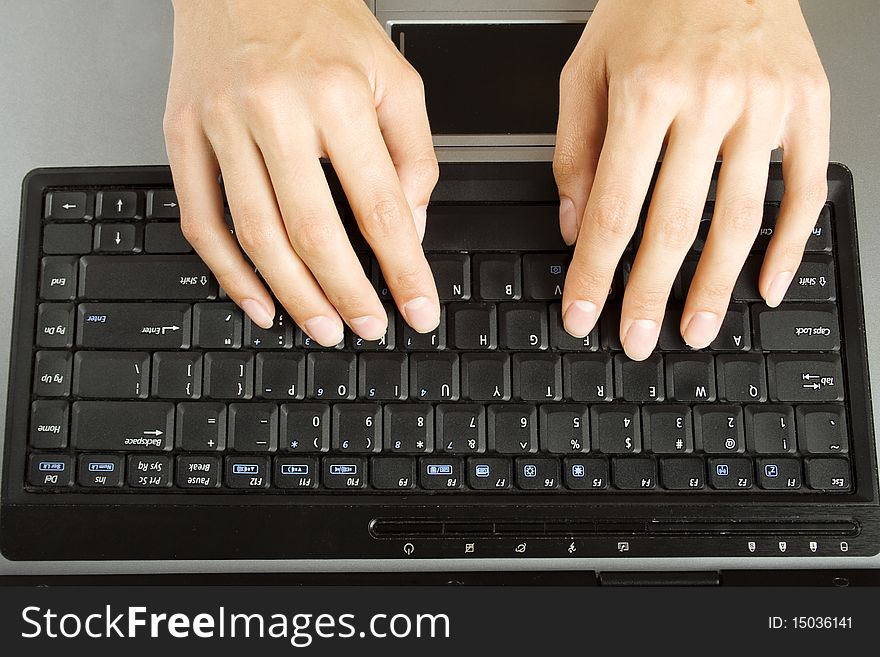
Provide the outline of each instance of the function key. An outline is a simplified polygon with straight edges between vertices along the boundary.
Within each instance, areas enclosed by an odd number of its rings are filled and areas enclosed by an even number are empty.
[[[517,487],[524,490],[553,490],[560,487],[560,464],[558,460],[553,458],[518,458],[516,462],[515,476]]]
[[[475,457],[468,460],[468,485],[475,490],[504,490],[511,487],[511,459],[504,458],[482,457]]]
[[[640,490],[653,489],[657,487],[657,462],[647,458],[613,458],[612,463],[613,482],[616,488],[627,490]]]
[[[761,488],[768,490],[795,490],[801,488],[801,469],[800,460],[792,458],[776,458],[774,459],[758,459],[757,464],[757,477]]]
[[[380,457],[371,459],[371,482],[374,488],[381,490],[401,490],[410,489],[415,486],[416,472],[415,459],[408,457],[399,457],[392,458]]]
[[[160,190],[149,190],[147,193],[147,217],[153,219],[179,219],[180,213],[175,191],[172,189],[162,189]]]
[[[820,213],[818,221],[814,227],[806,244],[805,251],[810,252],[830,252],[832,249],[832,236],[831,219],[832,211],[831,206],[826,204]]]
[[[566,487],[573,490],[599,490],[606,489],[609,485],[609,466],[607,460],[595,458],[569,458],[564,461],[563,473]]]
[[[116,454],[85,454],[79,456],[78,475],[78,483],[82,486],[92,488],[108,488],[121,486],[123,482],[123,456]]]
[[[29,459],[28,474],[28,482],[34,486],[53,488],[68,487],[72,485],[74,473],[73,457],[69,455],[32,454]]]
[[[709,474],[709,480],[713,489],[726,490],[747,490],[752,487],[753,477],[753,464],[748,458],[734,458],[710,459],[708,464]]]
[[[430,458],[426,457],[419,460],[419,482],[422,488],[429,490],[456,490],[461,488],[463,484],[463,464],[460,458]]]
[[[45,217],[52,220],[78,220],[87,218],[87,206],[88,198],[86,192],[71,191],[69,192],[51,192],[47,194],[45,204]]]
[[[705,482],[705,465],[702,459],[688,457],[682,458],[671,457],[660,459],[660,474],[663,487],[670,490],[699,490],[704,488]]]
[[[277,457],[275,460],[273,481],[276,487],[284,489],[311,489],[318,487],[318,466],[317,459],[312,457]]]
[[[250,490],[263,489],[269,487],[269,466],[270,458],[265,456],[243,456],[239,457],[227,457],[225,464],[225,482],[228,487],[237,489]]]
[[[366,486],[366,459],[358,457],[349,458],[325,458],[323,462],[322,480],[325,487],[329,489],[358,489]]]
[[[139,216],[139,204],[138,193],[134,191],[117,191],[102,191],[97,193],[96,208],[96,214],[99,218],[106,219],[133,219]]]

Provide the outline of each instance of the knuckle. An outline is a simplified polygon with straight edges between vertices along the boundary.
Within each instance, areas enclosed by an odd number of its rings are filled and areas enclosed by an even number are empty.
[[[356,71],[347,65],[333,63],[320,66],[311,73],[311,82],[315,91],[313,96],[323,112],[342,117],[348,117],[357,98],[363,81]]]
[[[688,203],[682,202],[670,204],[659,209],[654,221],[649,223],[652,238],[656,239],[660,246],[677,250],[690,247],[695,240],[698,229],[698,217],[700,211]]]
[[[826,74],[823,68],[820,66],[805,71],[800,77],[798,87],[804,99],[810,103],[814,103],[818,106],[825,105],[830,102],[830,85]]]
[[[235,114],[234,105],[226,92],[216,91],[205,96],[201,103],[200,113],[202,117],[206,130],[216,134],[222,132],[233,123]]]
[[[407,293],[424,288],[427,277],[426,273],[422,267],[411,264],[400,268],[391,274],[389,283],[396,292]]]
[[[318,217],[302,218],[298,221],[292,234],[298,251],[304,254],[320,252],[333,244],[338,235],[336,230],[330,222]]]
[[[730,199],[722,205],[718,222],[726,229],[733,233],[756,234],[762,224],[764,207],[762,200],[752,196],[742,196]]]
[[[181,232],[186,240],[198,251],[210,245],[212,241],[211,232],[205,227],[203,223],[195,219],[190,215],[185,214],[181,216],[180,224]]]
[[[647,106],[651,107],[664,106],[679,98],[685,90],[680,75],[675,68],[659,60],[657,61],[642,61],[632,66],[624,73],[620,82],[620,87],[625,96],[625,100],[629,100],[641,106]]]
[[[565,289],[573,292],[573,297],[591,300],[604,300],[610,287],[611,281],[611,274],[591,266],[581,266],[576,260],[566,274]]]
[[[197,124],[194,111],[188,106],[168,108],[163,117],[163,131],[166,143],[170,148],[181,149],[185,148],[192,138]]]
[[[671,290],[657,287],[637,287],[633,285],[626,289],[624,304],[624,313],[632,317],[647,319],[662,317]]]
[[[588,215],[590,222],[599,233],[616,241],[630,238],[635,228],[638,220],[638,213],[633,211],[633,203],[623,195],[611,194],[606,194],[601,196],[593,203]]]
[[[432,153],[417,158],[408,165],[409,170],[409,174],[415,183],[422,188],[429,189],[433,189],[439,180],[440,170],[436,156]]]
[[[694,295],[700,302],[713,308],[726,308],[733,289],[734,281],[729,281],[713,278],[713,279],[702,281],[697,280],[691,287],[689,295]]]
[[[278,115],[283,112],[285,107],[289,106],[290,102],[286,100],[285,86],[275,75],[263,73],[249,80],[247,85],[239,90],[241,105],[245,112],[254,117],[257,121],[268,122],[273,122]]]
[[[246,211],[237,213],[234,217],[237,238],[243,249],[250,254],[260,254],[270,250],[275,239],[275,233],[264,218],[253,212]]]
[[[386,192],[377,195],[371,203],[362,223],[362,228],[365,236],[370,243],[378,243],[393,236],[400,230],[401,222],[401,209],[400,204],[392,194]]]
[[[555,148],[552,166],[555,179],[559,183],[565,184],[577,176],[581,168],[581,159],[579,155],[582,147],[583,142],[580,138],[578,128],[570,126],[568,135],[558,141]]]

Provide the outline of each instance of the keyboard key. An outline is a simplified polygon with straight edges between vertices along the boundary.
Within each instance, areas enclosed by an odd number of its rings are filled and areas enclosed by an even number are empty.
[[[207,455],[181,455],[176,458],[175,471],[175,482],[178,487],[188,489],[213,489],[219,487],[221,482],[221,466],[219,457]]]
[[[508,349],[517,351],[544,350],[548,348],[548,335],[547,308],[544,304],[520,302],[521,303],[502,303],[498,305],[499,344],[502,349]]]
[[[476,490],[505,490],[511,488],[511,459],[504,458],[482,457],[473,457],[468,460],[468,486]]]
[[[663,356],[659,354],[655,354],[642,361],[631,361],[626,355],[620,354],[615,357],[614,365],[616,390],[617,397],[633,402],[646,402],[663,401],[665,394]]]
[[[139,253],[143,248],[143,236],[141,227],[134,224],[100,223],[95,226],[94,239],[94,250],[102,252],[115,253]]]
[[[290,349],[293,344],[293,332],[292,323],[284,313],[279,313],[273,320],[272,327],[264,329],[254,324],[249,317],[244,317],[244,346],[251,349]]]
[[[712,351],[749,351],[751,347],[751,329],[749,319],[749,307],[744,304],[731,304],[726,314],[718,334],[709,347]]]
[[[756,331],[756,338],[764,350],[771,351],[837,351],[840,347],[838,315],[836,306],[825,304],[785,304],[778,308],[771,309],[760,305],[753,308],[753,319]]]
[[[745,407],[746,433],[749,449],[754,452],[765,454],[778,454],[795,453],[797,449],[794,409],[788,406],[770,405],[751,405]]]
[[[209,352],[204,355],[204,368],[203,383],[205,396],[214,399],[228,399],[235,400],[250,399],[253,395],[253,355],[248,353],[217,353]]]
[[[32,402],[31,411],[29,442],[30,446],[37,449],[61,449],[66,447],[68,442],[68,416],[69,410],[67,401],[57,400],[37,400]]]
[[[784,402],[834,402],[843,400],[843,380],[840,356],[836,354],[816,354],[806,355],[784,354],[770,354],[767,361],[770,397],[773,401]]]
[[[30,454],[28,464],[28,473],[27,480],[30,485],[45,488],[63,488],[71,486],[74,480],[74,461],[72,456],[61,454]]]
[[[613,397],[612,361],[610,355],[599,353],[595,354],[564,354],[563,359],[563,374],[565,398],[573,401],[584,402],[599,402],[610,401]]]
[[[696,449],[712,454],[722,454],[741,453],[745,451],[745,433],[742,408],[738,406],[706,405],[693,407]]]
[[[67,397],[70,392],[70,383],[73,355],[67,352],[53,351],[38,351],[35,358],[33,391],[36,396],[45,397]]]
[[[716,388],[714,358],[711,354],[694,353],[690,354],[671,354],[666,356],[666,373],[668,397],[673,400],[687,402],[710,402],[716,400]]]
[[[352,349],[359,351],[388,351],[394,349],[395,345],[395,314],[393,309],[389,304],[385,304],[387,320],[387,326],[386,331],[378,340],[367,340],[356,334],[350,331],[346,331],[347,335],[347,342]]]
[[[613,404],[605,406],[592,406],[591,411],[591,443],[594,449],[604,454],[627,454],[641,452],[641,446],[640,411],[638,406],[634,405]]]
[[[86,192],[74,191],[57,191],[53,192],[49,192],[46,196],[44,216],[49,219],[61,221],[78,220],[87,218],[87,202],[88,200]]]
[[[556,354],[526,353],[515,353],[512,358],[512,367],[513,393],[516,398],[525,401],[543,402],[558,401],[562,399],[563,386],[562,381],[562,366],[560,357]]]
[[[127,485],[133,488],[165,488],[171,486],[171,458],[165,455],[143,454],[133,454],[128,456],[127,470]]]
[[[852,485],[850,464],[848,460],[840,458],[810,458],[805,461],[806,480],[807,484],[811,489],[824,491],[845,492],[850,491]]]
[[[217,296],[217,284],[207,267],[197,256],[167,255],[147,255],[131,256],[109,255],[90,255],[80,258],[79,279],[79,296],[95,300],[197,300],[212,299]]]
[[[319,483],[318,459],[311,457],[276,457],[274,461],[273,483],[277,488],[286,489],[295,489],[304,490],[317,488]]]
[[[269,456],[243,455],[241,456],[228,456],[225,460],[225,485],[230,488],[242,490],[258,490],[268,488],[270,484],[270,460]]]
[[[799,459],[789,458],[775,458],[771,459],[758,459],[756,464],[759,487],[766,490],[795,490],[801,488],[801,465]]]
[[[72,304],[58,303],[43,303],[38,306],[37,318],[36,341],[38,347],[65,349],[73,345],[75,323],[74,314],[74,308]]]
[[[151,223],[146,225],[144,232],[144,249],[145,253],[162,254],[178,253],[182,255],[194,251],[182,232],[178,223]]]
[[[330,406],[326,404],[312,403],[290,403],[281,405],[280,414],[280,431],[279,448],[284,451],[300,453],[315,453],[328,451],[330,447]]]
[[[681,351],[688,352],[692,350],[685,342],[681,334],[681,330],[682,308],[675,306],[673,307],[668,307],[662,321],[658,341],[658,346],[660,350],[664,352],[673,351]]]
[[[409,361],[410,377],[410,396],[422,400],[445,401],[453,401],[459,399],[459,357],[456,353],[446,352],[442,353],[420,353],[412,354]]]
[[[797,407],[796,418],[800,450],[815,454],[846,454],[849,450],[849,441],[845,407],[838,405],[802,405]]]
[[[177,405],[177,415],[175,444],[178,449],[185,451],[222,451],[226,449],[227,426],[227,410],[225,404],[216,402],[182,402]]]
[[[94,451],[163,451],[172,449],[174,425],[174,404],[166,402],[109,401],[77,401],[72,404],[71,443],[76,449]]]
[[[132,219],[141,215],[141,210],[139,207],[139,196],[137,192],[131,191],[117,191],[99,191],[96,197],[96,217],[104,219]]]
[[[785,296],[785,301],[834,301],[836,297],[836,281],[833,262],[830,256],[806,254],[803,258],[799,267]]]
[[[624,490],[649,490],[657,487],[657,464],[655,460],[644,458],[613,458],[612,463],[612,480],[615,487]]]
[[[688,406],[680,405],[663,405],[651,406],[647,405],[642,408],[642,427],[645,449],[657,454],[683,454],[692,452],[694,448],[694,442],[692,428],[691,410]]]
[[[702,458],[684,457],[686,458],[664,458],[660,460],[660,478],[663,487],[670,490],[702,490],[705,485],[705,464]]]
[[[462,395],[465,399],[480,401],[505,401],[511,398],[511,368],[509,355],[505,353],[466,353],[461,355],[461,373]]]
[[[186,349],[190,347],[191,311],[189,304],[171,303],[80,303],[77,310],[77,345],[92,349],[126,349],[167,350]]]
[[[608,488],[610,475],[608,462],[604,459],[596,458],[566,458],[564,462],[563,469],[564,481],[567,488],[574,490],[603,490]]]
[[[408,393],[408,362],[405,354],[395,353],[364,353],[359,356],[358,374],[359,378],[359,397],[371,400],[384,400],[395,401],[407,399]]]
[[[354,400],[357,391],[356,364],[356,354],[337,352],[308,353],[307,376],[307,393],[310,398],[321,400]]]
[[[504,405],[490,405],[487,410],[488,436],[488,450],[504,454],[523,454],[538,452],[538,430],[537,409],[533,406],[518,404],[506,404]]]
[[[808,252],[831,252],[833,238],[831,224],[831,219],[832,209],[830,205],[826,204],[821,211],[816,225],[813,229],[807,241],[805,249]]]
[[[753,466],[752,461],[746,458],[717,458],[709,459],[708,465],[710,486],[715,489],[722,490],[747,490],[752,488],[753,482]]]
[[[377,404],[360,404],[337,404],[332,407],[332,449],[335,451],[353,453],[368,453],[381,451],[382,445],[382,416],[381,407]]]
[[[450,344],[453,348],[461,350],[492,350],[497,348],[497,329],[496,310],[494,305],[481,303],[456,303],[447,305],[448,325],[448,336]]]
[[[78,459],[77,474],[77,483],[81,486],[89,488],[116,488],[122,486],[124,481],[124,461],[122,456],[117,454],[81,454]]]
[[[556,300],[561,299],[568,265],[570,258],[570,254],[529,254],[522,257],[524,298],[534,300]]]
[[[524,490],[554,490],[560,487],[560,462],[554,458],[541,458],[529,457],[516,459],[515,476],[517,487]]]
[[[328,457],[323,459],[321,480],[326,488],[333,489],[359,489],[366,487],[367,477],[367,467],[365,458],[351,457]]]
[[[371,459],[370,468],[371,483],[374,488],[381,490],[406,490],[416,487],[416,462],[414,458],[406,457],[375,457]]]
[[[519,299],[522,294],[520,257],[515,254],[480,254],[473,257],[474,277],[480,298],[484,300],[497,300],[502,301]]]
[[[277,447],[278,427],[278,411],[275,404],[250,402],[252,403],[233,403],[228,406],[228,445],[231,450],[242,452],[266,452],[275,451]]]
[[[545,404],[540,407],[540,423],[539,427],[540,445],[542,451],[557,454],[585,453],[590,451],[589,419],[589,407],[584,404]]]
[[[577,338],[568,333],[564,328],[561,315],[561,308],[560,304],[554,304],[550,306],[549,321],[549,332],[550,344],[552,348],[565,351],[596,351],[599,347],[599,342],[598,325],[588,334],[581,338]]]
[[[460,458],[448,457],[424,457],[419,460],[419,485],[426,490],[457,490],[463,486],[463,464]]]
[[[300,353],[269,352],[256,354],[256,378],[255,387],[256,395],[264,399],[279,400],[287,400],[304,399],[306,384],[305,386],[306,359],[304,354]]]
[[[180,219],[180,212],[175,191],[172,189],[159,189],[147,191],[147,218],[154,219]]]
[[[51,256],[42,258],[41,262],[40,285],[40,296],[44,299],[54,301],[66,301],[73,300],[77,294],[78,258],[74,256]]]
[[[167,399],[198,399],[201,395],[202,367],[202,357],[200,353],[184,352],[158,352],[153,355],[152,378],[152,396]]]
[[[407,324],[402,316],[398,316],[398,322],[397,333],[398,337],[397,344],[398,348],[408,351],[438,351],[446,348],[446,313],[445,306],[441,306],[440,320],[437,328],[428,333],[419,333]]]
[[[435,409],[436,425],[436,451],[452,454],[472,454],[485,452],[486,447],[486,428],[485,409],[482,405],[470,404],[438,404]]]
[[[86,254],[92,251],[92,227],[87,224],[52,224],[44,227],[42,247],[43,252],[50,255],[69,254]]]
[[[434,276],[440,301],[444,302],[470,299],[471,295],[470,262],[468,256],[463,254],[430,254],[426,258]]]
[[[193,306],[193,342],[195,346],[207,349],[237,349],[241,347],[242,341],[242,313],[234,303],[198,303]]]
[[[766,370],[763,354],[737,354],[735,355],[719,355],[716,359],[716,366],[718,382],[718,395],[721,400],[733,402],[762,402],[767,400]]]
[[[434,438],[434,424],[433,409],[430,404],[389,404],[384,407],[383,425],[384,429],[384,449],[391,452],[405,454],[414,454],[433,452]]]

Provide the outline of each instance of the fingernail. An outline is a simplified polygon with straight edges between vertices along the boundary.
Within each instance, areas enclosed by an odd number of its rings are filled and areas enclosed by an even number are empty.
[[[598,308],[594,303],[583,300],[576,300],[569,305],[564,314],[563,321],[565,329],[573,336],[582,338],[591,332],[596,323],[598,316]]]
[[[427,205],[422,205],[417,207],[413,211],[413,218],[420,241],[424,238],[426,227],[426,217]]]
[[[317,316],[303,322],[303,328],[308,335],[314,340],[323,346],[330,347],[337,345],[343,338],[343,331],[339,322],[325,316]]]
[[[769,287],[767,296],[765,300],[768,306],[775,307],[781,303],[786,293],[793,278],[793,272],[784,271],[777,274],[771,283]]]
[[[576,240],[578,231],[576,214],[573,202],[567,197],[560,197],[559,213],[560,229],[564,241],[569,245],[573,244]]]
[[[658,323],[652,320],[634,320],[628,329],[623,341],[623,346],[626,353],[631,359],[640,361],[649,357],[652,353],[656,345],[659,334],[659,327]]]
[[[427,297],[417,297],[404,305],[404,312],[407,323],[418,332],[423,333],[429,332],[433,330],[437,327],[439,320],[439,311],[436,305]]]
[[[364,339],[369,340],[376,340],[382,337],[386,331],[386,320],[375,316],[361,316],[350,320],[350,324],[353,330]]]
[[[701,349],[707,347],[715,338],[718,330],[719,322],[719,316],[710,312],[697,312],[690,320],[684,332],[684,338],[687,345],[695,349]]]
[[[257,301],[252,299],[245,299],[241,301],[240,306],[252,321],[263,329],[271,328],[273,321],[273,315],[266,309],[264,305]]]

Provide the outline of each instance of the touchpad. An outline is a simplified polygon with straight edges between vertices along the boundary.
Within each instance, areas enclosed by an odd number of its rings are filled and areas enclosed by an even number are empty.
[[[427,107],[433,133],[437,135],[528,134],[555,134],[558,113],[559,75],[583,31],[584,22],[546,22],[542,23],[400,23],[392,25],[392,39],[407,59],[420,73],[425,83]]]

